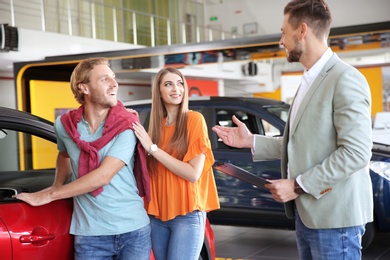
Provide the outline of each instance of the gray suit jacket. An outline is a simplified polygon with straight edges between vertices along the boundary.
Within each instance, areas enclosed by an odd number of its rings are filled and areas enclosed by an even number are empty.
[[[340,60],[337,55],[333,54],[306,94],[298,110],[290,132],[288,117],[283,138],[267,137],[256,134],[253,160],[281,159],[281,166],[282,178],[287,178],[287,167],[289,167],[289,178],[294,179],[300,175],[304,187],[308,190],[309,194],[300,195],[295,201],[300,218],[307,227],[319,229],[346,227],[360,225],[373,221],[373,197],[368,165],[371,157],[372,142],[371,137],[371,100],[370,89],[364,76],[356,69]],[[287,216],[291,219],[294,215],[293,202],[287,202],[285,206]]]

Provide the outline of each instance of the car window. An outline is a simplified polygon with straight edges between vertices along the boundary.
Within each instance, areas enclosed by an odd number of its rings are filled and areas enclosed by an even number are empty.
[[[7,133],[7,131],[3,129],[0,129],[0,139],[2,139],[6,137]]]
[[[42,138],[24,133],[11,130],[6,130],[7,134],[0,139],[0,172],[17,171],[46,169],[55,167],[56,149],[56,144]]]
[[[222,126],[231,127],[236,127],[232,120],[232,116],[235,115],[240,121],[244,122],[251,133],[264,135],[269,136],[281,136],[282,134],[280,130],[267,121],[257,116],[251,114],[244,111],[237,110],[221,109],[217,109],[216,112],[217,117],[216,118],[217,122],[215,123]],[[278,108],[274,108],[272,109],[268,109],[268,113],[269,112],[284,120],[287,118],[287,110]],[[226,145],[219,138],[218,143],[218,148],[226,148],[235,149]]]
[[[264,130],[264,135],[269,136],[280,136],[281,134],[280,130],[279,130],[271,124],[266,121],[263,119],[261,120]]]
[[[217,117],[217,124],[222,125],[220,126],[232,127],[237,126],[233,123],[232,118],[233,114],[234,115],[241,121],[245,123],[249,130],[253,133],[259,133],[258,128],[256,125],[256,120],[254,116],[243,111],[224,109],[220,109],[216,111]],[[263,134],[262,130],[261,132],[260,130],[260,134]]]
[[[14,194],[21,192],[29,192],[41,190],[51,185],[54,178],[54,171],[56,154],[56,147],[55,143],[49,141],[39,137],[17,131],[9,130],[5,130],[0,141],[0,203],[11,200]]]
[[[261,126],[259,127],[258,128],[258,123],[256,117],[257,116],[255,116],[244,111],[237,110],[223,109],[217,109],[216,112],[216,124],[219,125],[227,127],[235,127],[236,125],[232,120],[232,116],[234,115],[241,121],[246,124],[247,128],[253,133],[260,134],[264,134],[264,130]],[[235,149],[224,144],[221,139],[218,139],[218,148],[221,149],[227,148],[231,149]],[[262,123],[260,122],[259,122],[260,125]]]
[[[265,110],[271,114],[272,114],[279,118],[285,122],[287,121],[288,113],[288,108],[284,107],[272,107],[270,108],[265,108]],[[268,136],[281,136],[282,134],[282,132],[277,128],[268,122],[264,120],[262,120],[262,124],[264,128],[265,135]]]
[[[265,108],[269,113],[273,114],[285,122],[287,121],[288,113],[288,108],[284,107],[273,107],[271,108]]]

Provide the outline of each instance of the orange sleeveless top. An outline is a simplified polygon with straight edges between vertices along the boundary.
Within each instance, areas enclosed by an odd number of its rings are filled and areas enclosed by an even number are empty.
[[[202,114],[195,111],[188,111],[188,118],[187,126],[188,134],[188,150],[183,159],[185,163],[202,153],[206,156],[204,167],[201,176],[197,182],[192,183],[176,175],[170,171],[160,163],[158,163],[157,172],[150,172],[151,198],[149,203],[145,201],[145,207],[148,213],[164,221],[170,220],[179,215],[184,215],[195,210],[206,211],[206,212],[220,208],[218,197],[212,166],[214,163],[214,159],[208,134],[207,126]],[[169,142],[175,130],[175,125],[170,126],[166,126],[162,123],[164,130],[163,140],[158,147],[166,152],[171,144]]]

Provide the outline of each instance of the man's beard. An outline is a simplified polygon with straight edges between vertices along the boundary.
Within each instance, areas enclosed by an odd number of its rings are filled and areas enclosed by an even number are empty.
[[[302,54],[302,50],[292,50],[289,54],[287,58],[287,61],[291,63],[294,62],[299,62],[300,58]]]
[[[291,63],[294,62],[299,62],[301,56],[303,52],[301,46],[301,45],[296,39],[295,44],[295,48],[288,52],[288,54],[287,61]]]
[[[117,106],[117,100],[111,100],[106,98],[102,95],[94,92],[91,96],[91,101],[92,103],[100,105],[101,107],[110,108],[115,106],[116,104]]]

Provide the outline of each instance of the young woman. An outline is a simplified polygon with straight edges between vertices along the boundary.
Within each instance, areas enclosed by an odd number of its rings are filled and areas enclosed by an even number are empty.
[[[151,202],[145,202],[146,209],[151,218],[152,236],[152,246],[154,255],[157,260],[172,259],[198,259],[203,244],[206,216],[206,212],[220,208],[212,167],[214,160],[206,124],[201,113],[188,110],[188,88],[184,77],[179,70],[172,68],[164,68],[157,74],[153,85],[152,104],[149,127],[149,135],[141,124],[137,123],[133,125],[136,136],[148,153],[148,164],[151,181]]]

